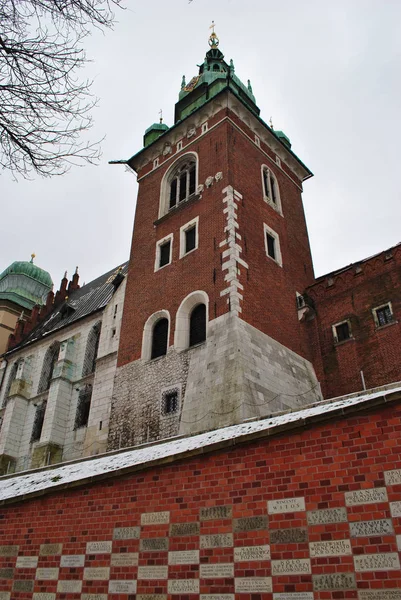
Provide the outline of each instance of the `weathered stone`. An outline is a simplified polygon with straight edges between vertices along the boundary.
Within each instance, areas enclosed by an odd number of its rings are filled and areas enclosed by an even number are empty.
[[[297,497],[295,498],[290,498],[280,499],[268,501],[268,510],[269,514],[275,514],[284,513],[305,511],[305,501],[303,497]]]
[[[245,577],[243,578],[235,578],[235,593],[272,593],[272,581],[271,577]]]
[[[168,575],[168,566],[139,566],[138,569],[138,574],[137,576],[138,580],[156,580],[167,579]]]
[[[269,531],[270,539],[270,543],[273,544],[303,543],[308,541],[308,532],[306,528],[288,528],[284,529],[274,529]]]
[[[170,536],[174,537],[175,536],[184,536],[199,535],[200,531],[200,524],[197,522],[191,522],[189,523],[175,523],[170,525]]]
[[[267,529],[268,525],[268,520],[267,516],[256,516],[252,517],[246,517],[235,519],[233,521],[233,532],[243,532],[247,531],[256,530]]]
[[[234,600],[234,594],[200,594],[200,600]]]
[[[314,589],[315,591],[328,590],[356,589],[356,581],[354,573],[346,573],[340,572],[338,573],[333,573],[314,575],[312,577]]]
[[[115,528],[113,532],[113,540],[118,540],[139,539],[140,535],[140,528],[141,527],[138,526],[134,527],[127,527]]]
[[[397,553],[383,553],[379,554],[367,554],[354,556],[355,572],[376,571],[396,570],[400,569],[399,557]]]
[[[401,589],[377,589],[373,590],[362,590],[358,591],[358,600],[401,600]]]
[[[167,600],[167,594],[137,594],[136,596],[136,600]]]
[[[200,548],[204,549],[205,548],[228,547],[233,546],[233,534],[228,533],[226,534],[222,534],[200,535]]]
[[[60,567],[67,567],[71,568],[76,567],[83,567],[85,563],[85,555],[62,555],[60,561]]]
[[[40,553],[39,551],[40,556],[45,556],[60,555],[62,552],[62,544],[60,543],[50,543],[48,544],[42,544],[40,547]]]
[[[0,568],[0,579],[13,579],[14,575],[14,569],[12,568]]]
[[[104,554],[111,553],[112,549],[112,541],[91,541],[93,542],[88,542],[86,546],[86,554]]]
[[[234,548],[234,562],[263,561],[270,560],[270,547],[267,545],[262,545],[258,546],[252,546],[238,547]]]
[[[37,568],[36,573],[36,577],[34,577],[38,580],[57,580],[59,576],[59,569],[57,568]]]
[[[288,592],[290,593],[274,593],[273,596],[273,600],[314,600],[314,596],[313,592],[292,592],[294,593]]]
[[[111,580],[109,583],[109,594],[136,594],[136,587],[137,583],[136,580]]]
[[[392,485],[397,485],[401,484],[401,469],[394,469],[396,470],[386,471],[384,473],[385,482],[387,486]]]
[[[315,525],[347,522],[347,511],[345,507],[336,507],[338,508],[316,510],[307,512],[307,520],[309,525]]]
[[[84,570],[83,580],[106,580],[110,578],[110,567],[86,567]]]
[[[186,551],[170,551],[168,554],[168,562],[170,565],[189,564],[199,564],[199,550],[188,550]]]
[[[311,542],[309,545],[310,552],[310,556],[315,558],[318,557],[335,556],[348,555],[352,555],[351,543],[350,540],[344,539],[339,540],[333,540],[317,542]]]
[[[82,587],[82,581],[78,580],[59,580],[57,586],[57,592],[62,593],[81,593]]]
[[[230,578],[234,578],[234,565],[231,563],[214,563],[210,564],[200,564],[200,579],[207,579]]]
[[[18,545],[3,545],[5,546],[0,546],[0,556],[16,556],[18,555],[19,547]]]
[[[345,492],[345,502],[347,506],[353,506],[365,504],[379,503],[388,502],[387,492],[386,488],[371,488],[369,489],[363,489],[350,492]]]
[[[224,519],[232,519],[232,506],[228,505],[224,506],[223,504],[218,506],[206,507],[200,507],[200,520],[202,521]]]
[[[0,600],[10,600],[10,592],[0,591]]]
[[[177,579],[173,580],[168,580],[168,594],[199,594],[199,579]]]
[[[272,560],[271,563],[272,575],[278,576],[283,575],[307,574],[311,573],[311,568],[310,559],[290,559],[286,560]]]
[[[33,600],[56,600],[56,595],[55,593],[37,592],[33,594]]]
[[[26,568],[24,569],[31,568],[37,568],[38,560],[38,556],[18,556],[17,559],[16,564],[16,568]]]
[[[97,593],[93,594],[88,593],[86,594],[81,594],[81,600],[108,600],[108,595],[106,594]]]
[[[27,592],[32,592],[34,588],[34,581],[32,580],[14,580],[13,585],[13,589],[14,591]]]
[[[396,501],[394,502],[390,502],[390,511],[393,518],[397,518],[401,517],[401,501]]]
[[[154,552],[167,551],[169,546],[169,538],[155,538],[145,538],[140,540],[140,550],[144,552]]]
[[[393,527],[391,519],[379,519],[381,520],[363,521],[350,522],[350,531],[351,537],[362,537],[377,536],[388,535],[393,533]]]
[[[111,566],[138,566],[138,555],[137,551],[132,553],[116,553],[111,555]]]
[[[163,512],[143,513],[141,516],[141,525],[166,524],[168,524],[170,520],[170,511],[165,511]]]

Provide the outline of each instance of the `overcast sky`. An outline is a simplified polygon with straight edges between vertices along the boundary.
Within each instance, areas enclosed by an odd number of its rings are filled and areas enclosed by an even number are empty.
[[[246,0],[126,0],[127,10],[118,12],[114,31],[98,32],[86,40],[87,53],[92,60],[85,74],[96,79],[92,89],[99,99],[91,139],[106,137],[102,144],[102,159],[98,166],[75,167],[65,176],[15,182],[7,171],[0,172],[0,188],[3,207],[0,228],[2,251],[0,272],[15,260],[29,260],[31,252],[36,252],[35,263],[49,271],[57,288],[65,269],[71,277],[77,264],[83,284],[128,259],[137,191],[136,177],[121,166],[108,166],[108,160],[127,158],[141,150],[144,130],[157,119],[161,108],[167,125],[173,125],[174,105],[178,98],[182,75],[189,81],[197,72],[208,48],[209,25],[213,19],[226,61],[233,58],[237,75],[245,84],[249,77],[263,119],[267,122],[272,115],[275,129],[282,129],[291,139],[293,150],[316,175],[305,183],[303,195],[316,275],[320,275],[383,250],[401,241],[401,200],[399,142],[401,135],[401,2],[397,0]]]

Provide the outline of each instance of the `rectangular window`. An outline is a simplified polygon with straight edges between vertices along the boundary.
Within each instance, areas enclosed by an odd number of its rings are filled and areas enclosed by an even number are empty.
[[[376,327],[382,327],[386,325],[394,322],[394,315],[393,315],[391,303],[386,304],[373,309],[373,314],[375,322]]]
[[[334,339],[336,343],[342,342],[352,338],[351,331],[350,322],[347,320],[334,325],[332,327]]]
[[[168,241],[160,245],[160,253],[159,268],[160,268],[170,263],[171,244],[171,240],[168,240]]]
[[[177,412],[178,408],[178,390],[171,390],[163,394],[163,413],[167,415],[167,414],[171,414]]]
[[[199,233],[198,232],[198,225],[199,217],[197,217],[180,228],[180,258],[193,251],[198,248]]]
[[[277,233],[264,223],[264,229],[265,247],[266,255],[269,257],[281,266],[282,266],[282,258],[281,254],[279,237]]]
[[[187,253],[196,248],[196,226],[193,226],[185,231],[185,253]]]
[[[269,256],[275,260],[277,260],[276,259],[275,238],[268,233],[266,233],[267,243],[268,252]]]

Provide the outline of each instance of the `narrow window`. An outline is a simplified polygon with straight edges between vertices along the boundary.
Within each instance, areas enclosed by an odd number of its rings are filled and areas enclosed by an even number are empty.
[[[10,372],[8,379],[3,402],[3,406],[6,406],[7,403],[10,395],[11,387],[12,383],[15,381],[17,374],[19,363],[18,359],[12,366]]]
[[[195,193],[196,178],[196,169],[195,164],[193,164],[189,172],[189,195],[191,195]]]
[[[269,173],[267,169],[263,169],[263,175],[264,189],[264,193],[266,197],[266,198],[270,199],[270,194],[269,177]]]
[[[41,375],[38,387],[38,394],[42,393],[48,390],[50,386],[51,381],[55,364],[57,362],[60,346],[60,342],[55,342],[47,349],[43,363]]]
[[[42,402],[42,404],[36,407],[35,415],[34,420],[32,432],[30,442],[32,443],[40,440],[41,435],[43,427],[44,420],[46,409],[46,402]]]
[[[187,171],[185,171],[185,172],[181,174],[179,181],[179,202],[182,202],[187,196]]]
[[[187,253],[196,248],[196,225],[192,226],[194,227],[191,227],[185,231],[185,253]]]
[[[268,255],[275,260],[276,260],[276,241],[274,237],[267,232],[266,233],[266,238]]]
[[[168,339],[168,319],[162,318],[157,321],[153,328],[152,343],[151,355],[151,359],[154,359],[166,355],[167,351]]]
[[[176,206],[177,200],[176,198],[177,194],[177,180],[178,179],[174,178],[171,183],[170,190],[170,198],[169,207],[170,209]]]
[[[74,430],[78,429],[82,427],[87,427],[89,416],[91,403],[92,389],[92,385],[85,385],[79,392],[76,414],[75,417]]]
[[[177,167],[172,173],[169,178],[169,210],[175,208],[180,203],[185,201],[196,192],[196,163],[194,159],[192,159],[187,162]]]
[[[273,178],[270,174],[270,179],[271,195],[271,199],[272,201],[276,206],[277,202],[277,196],[276,183],[274,177]]]
[[[92,327],[88,335],[82,372],[82,378],[94,372],[95,370],[99,344],[101,329],[101,322],[99,321]]]
[[[162,393],[162,413],[166,415],[172,414],[178,411],[178,389],[169,390]]]
[[[382,306],[375,308],[373,311],[376,327],[381,327],[388,324],[393,322],[394,318],[391,305],[390,303],[389,303]]]
[[[344,321],[333,326],[333,330],[334,336],[336,342],[342,342],[351,338],[351,330],[349,321]]]
[[[202,342],[206,340],[206,308],[205,304],[198,304],[192,311],[190,318],[190,326],[189,345],[190,347]]]
[[[170,263],[171,241],[172,240],[168,240],[168,241],[160,245],[160,253],[159,268],[160,268]]]

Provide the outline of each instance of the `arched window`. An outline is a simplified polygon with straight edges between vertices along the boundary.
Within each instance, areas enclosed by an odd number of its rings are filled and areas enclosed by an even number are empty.
[[[277,179],[273,172],[266,165],[262,165],[262,170],[263,192],[265,201],[269,203],[273,208],[279,212],[281,212],[281,205],[279,189]]]
[[[32,443],[40,440],[41,435],[43,427],[47,403],[45,401],[40,404],[36,409],[34,420],[31,437],[30,442]]]
[[[3,402],[3,408],[7,404],[9,397],[12,383],[15,381],[18,369],[19,363],[18,359],[11,367],[10,373],[7,381],[7,385],[5,390]]]
[[[189,345],[190,347],[202,342],[206,340],[206,308],[205,304],[198,304],[192,311],[190,317]]]
[[[186,201],[195,194],[197,186],[197,155],[191,152],[179,158],[169,169],[165,174],[162,181],[161,190],[161,195],[159,217],[160,217],[172,210],[182,203]]]
[[[207,336],[208,308],[209,301],[208,296],[205,292],[198,290],[190,294],[182,301],[180,306],[177,311],[175,326],[174,346],[178,352],[182,351],[201,342],[205,341]]]
[[[49,389],[52,377],[55,364],[57,362],[60,346],[60,342],[54,342],[48,349],[46,352],[43,363],[42,370],[38,387],[38,394],[45,392]]]
[[[92,385],[88,384],[81,388],[79,392],[77,407],[75,418],[74,426],[74,430],[87,426],[89,417],[91,403],[92,391]]]
[[[167,318],[160,318],[155,324],[153,328],[152,340],[151,359],[157,358],[166,355],[167,351],[168,339],[168,331],[169,323]]]
[[[82,378],[94,372],[95,370],[97,354],[98,354],[98,349],[101,330],[101,322],[99,321],[92,327],[88,335],[82,372]]]

